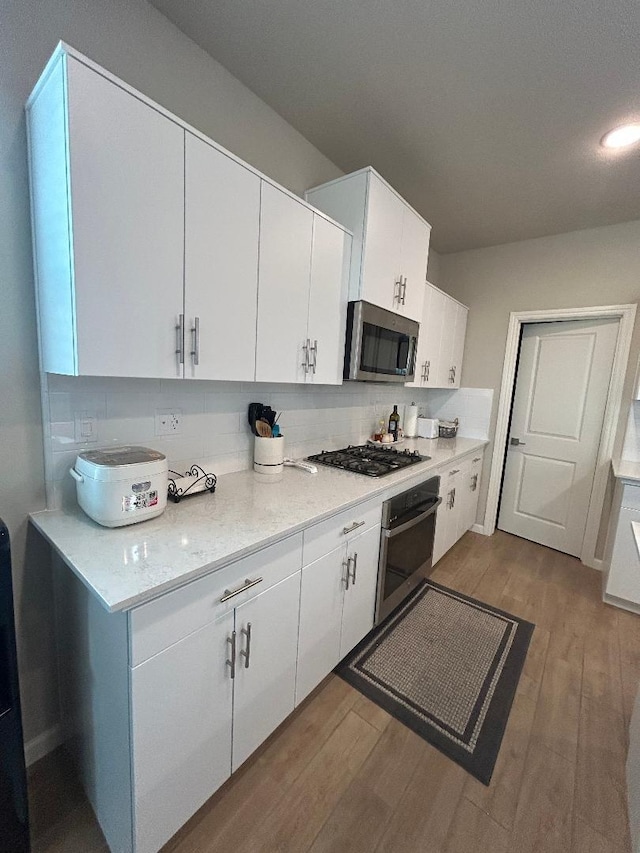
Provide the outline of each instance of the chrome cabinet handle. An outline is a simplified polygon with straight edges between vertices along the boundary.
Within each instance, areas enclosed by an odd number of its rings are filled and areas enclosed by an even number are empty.
[[[227,642],[231,647],[231,658],[226,660],[225,665],[230,666],[230,675],[231,679],[235,679],[236,659],[236,633],[234,630],[228,638],[227,636]]]
[[[515,446],[526,446],[526,443],[521,441],[519,438],[511,438],[510,441],[510,445]]]
[[[175,327],[176,333],[176,348],[175,352],[178,356],[179,364],[184,364],[184,314],[180,314],[178,322]]]
[[[473,474],[471,480],[471,491],[476,491],[477,489],[478,474]]]
[[[194,317],[194,324],[191,329],[192,337],[192,347],[191,354],[194,366],[199,365],[200,337],[200,322],[199,317]]]
[[[349,527],[344,527],[343,530],[343,534],[346,535],[365,524],[365,520],[360,522],[355,522]]]
[[[453,371],[453,381],[455,384],[456,377],[457,367],[455,364],[452,369]]]
[[[448,475],[452,476],[458,473],[459,473],[460,469],[454,469],[448,473],[450,474]]]
[[[310,340],[306,338],[306,341],[303,345],[304,359],[301,365],[306,375],[309,372],[310,366],[310,356],[309,352],[310,344]]]
[[[254,580],[245,579],[244,585],[235,590],[225,589],[223,597],[222,596],[219,603],[223,603],[232,598],[240,594],[262,582],[263,578],[261,577]]]
[[[345,585],[345,590],[349,590],[350,576],[350,571],[351,557],[349,556],[346,561],[343,561],[342,565],[345,570],[345,574],[343,578]]]
[[[317,363],[318,341],[314,340],[313,346],[310,347],[310,350],[313,355],[313,361],[310,366],[310,367],[314,375],[316,372]]]
[[[430,360],[425,361],[426,371],[425,382],[429,382],[430,370]]]
[[[400,280],[401,288],[401,293],[399,301],[403,305],[405,305],[406,294],[407,280],[406,275],[403,281],[402,276]]]
[[[475,463],[481,461],[482,457],[477,457],[472,460],[474,464]]]
[[[452,491],[452,508],[455,507],[456,491],[455,487]]]
[[[352,559],[353,566],[353,570],[351,576],[351,582],[354,587],[356,583],[357,569],[357,560],[358,556],[357,552],[354,552]]]
[[[246,629],[244,628],[241,629],[241,634],[246,637],[246,648],[240,651],[240,657],[244,657],[245,661],[244,665],[245,669],[248,669],[250,665],[251,641],[252,624],[248,621]]]
[[[452,510],[453,506],[453,490],[450,490],[447,494],[447,508]]]
[[[397,301],[399,305],[402,304],[402,294],[403,280],[401,275],[398,280],[394,282],[394,297],[393,302]]]

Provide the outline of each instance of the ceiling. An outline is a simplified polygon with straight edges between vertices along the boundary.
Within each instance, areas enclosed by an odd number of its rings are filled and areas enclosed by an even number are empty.
[[[640,218],[640,149],[612,154],[599,147],[599,140],[609,128],[640,117],[640,6],[633,0],[309,0],[150,0],[169,19],[279,113],[346,173],[371,164],[433,225],[432,244],[439,252],[452,252]]]

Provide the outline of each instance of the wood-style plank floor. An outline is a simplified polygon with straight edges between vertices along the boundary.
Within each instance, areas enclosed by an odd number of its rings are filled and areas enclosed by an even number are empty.
[[[165,847],[163,853],[285,853],[485,853],[627,853],[631,850],[626,813],[625,765],[629,719],[640,675],[640,618],[601,603],[600,575],[569,557],[498,531],[490,539],[470,532],[437,564],[434,580],[530,620],[537,624],[491,784],[487,788],[334,675],[328,678]],[[62,750],[57,750],[29,771],[34,852],[102,853],[108,849]]]

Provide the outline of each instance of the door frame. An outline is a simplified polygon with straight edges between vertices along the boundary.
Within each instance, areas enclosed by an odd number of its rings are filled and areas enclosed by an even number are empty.
[[[609,475],[609,469],[622,402],[622,396],[637,306],[632,304],[514,312],[510,313],[500,394],[483,530],[486,535],[494,534],[496,527],[503,472],[506,460],[507,436],[514,389],[522,326],[529,323],[597,319],[619,319],[618,332],[593,483],[580,559],[583,564],[596,569],[602,569],[602,560],[596,559],[595,552]]]

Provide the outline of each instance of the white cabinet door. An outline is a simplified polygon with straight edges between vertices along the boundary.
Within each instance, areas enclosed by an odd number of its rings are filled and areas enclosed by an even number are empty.
[[[312,349],[310,360],[312,366],[307,375],[307,380],[319,384],[342,384],[343,378],[348,274],[350,256],[351,238],[340,228],[318,215],[314,214],[313,240],[311,260],[311,281],[309,297],[308,334]]]
[[[225,665],[229,650],[228,640],[233,629],[233,613],[230,612],[131,670],[131,711],[136,850],[145,853],[158,850],[231,774],[232,688],[229,667]]]
[[[68,107],[71,204],[78,374],[167,378],[182,374],[176,354],[176,325],[183,308],[184,200],[184,130],[165,116],[73,58],[68,57]]]
[[[424,287],[426,280],[430,233],[430,227],[408,207],[404,207],[401,261],[401,272],[404,281],[403,292],[403,301],[399,309],[404,315],[418,322],[422,321],[423,313]]]
[[[362,268],[362,289],[360,298],[386,309],[398,312],[399,283],[401,271],[401,255],[403,220],[405,206],[395,193],[379,180],[375,174],[371,173],[369,179],[364,245],[363,247],[364,257]]]
[[[419,332],[415,380],[407,385],[422,387],[438,387],[442,372],[440,368],[440,358],[441,344],[445,319],[445,304],[447,300],[446,295],[428,283],[424,288],[424,298],[423,309]]]
[[[429,294],[429,301],[428,312],[425,316],[424,325],[424,334],[425,338],[421,368],[424,376],[423,387],[439,387],[439,383],[442,372],[440,365],[442,339],[445,333],[445,307],[448,300],[445,294],[428,284],[426,289]],[[423,333],[422,326],[419,334]]]
[[[340,659],[350,652],[365,635],[372,629],[374,621],[380,544],[380,527],[376,526],[354,539],[348,547],[348,556],[351,560],[351,579],[348,586],[345,590],[340,648]]]
[[[294,708],[300,596],[300,571],[236,608],[235,628],[237,641],[236,674],[234,685],[233,741],[232,764],[234,772],[286,717]]]
[[[260,178],[212,146],[186,132],[185,174],[185,376],[189,378],[254,381],[255,363],[259,224],[260,218]]]
[[[453,373],[453,380],[452,387],[460,388],[460,384],[467,322],[468,312],[468,308],[456,302],[456,313],[455,328],[453,337],[452,354],[451,364]]]
[[[457,536],[459,499],[458,465],[454,464],[451,470],[440,471],[440,496],[442,500],[437,512],[432,562],[434,566],[438,561],[454,544]],[[456,498],[458,502],[456,507]]]
[[[313,215],[313,211],[263,180],[261,205],[256,370],[256,381],[285,382],[305,382],[303,347],[307,336]]]
[[[458,303],[445,295],[444,299],[442,331],[440,349],[438,360],[437,387],[454,388],[453,373],[453,366],[456,326],[458,314]]]
[[[346,547],[342,546],[302,569],[300,612],[300,623],[296,688],[296,705],[300,703],[340,661],[340,641],[346,574]]]

